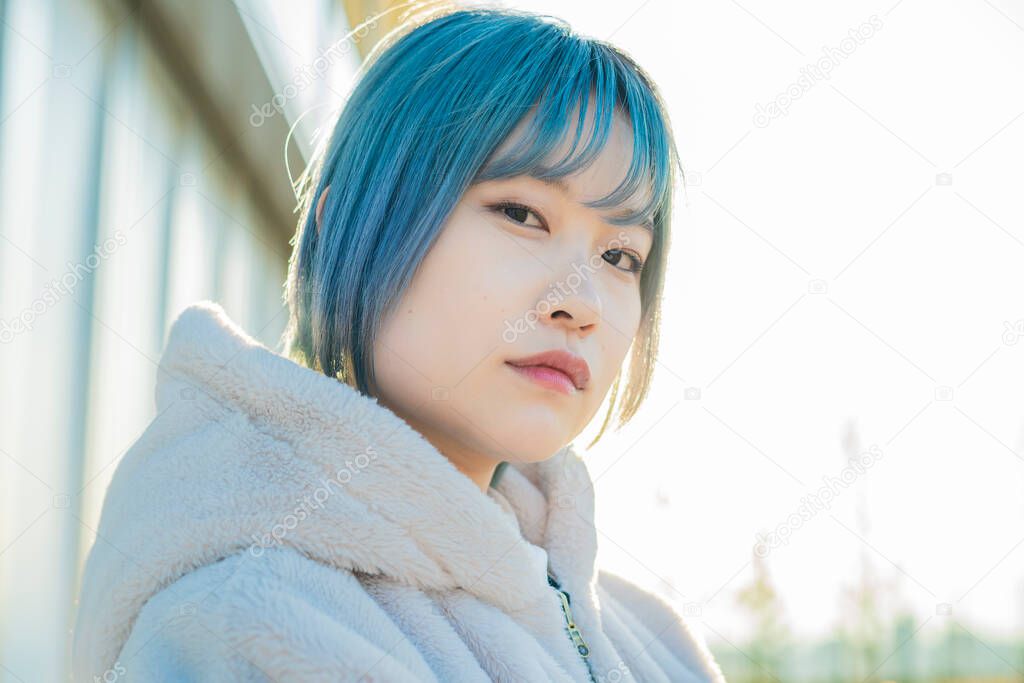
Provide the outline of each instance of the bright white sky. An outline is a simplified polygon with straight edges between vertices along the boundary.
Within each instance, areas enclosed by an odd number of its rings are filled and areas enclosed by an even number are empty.
[[[613,40],[651,72],[667,98],[686,170],[694,175],[675,222],[661,365],[654,394],[636,424],[588,455],[597,484],[603,562],[655,590],[671,580],[678,603],[699,602],[705,635],[742,638],[746,619],[735,603],[735,591],[751,579],[751,547],[758,529],[772,529],[846,464],[841,439],[851,419],[862,451],[877,443],[883,457],[766,559],[793,631],[818,636],[845,619],[842,593],[858,581],[861,557],[866,555],[891,594],[922,620],[935,615],[937,602],[953,603],[953,616],[976,632],[1004,635],[1024,625],[1024,385],[1024,343],[1004,344],[1004,323],[1024,319],[1024,209],[1019,203],[1024,145],[1024,9],[1012,2],[893,0],[884,3],[730,2],[521,0],[504,4],[561,16],[582,33]],[[831,79],[815,79],[791,104],[786,115],[755,122],[756,105],[770,103],[825,53],[835,47]],[[841,41],[874,15],[876,25],[862,44]],[[934,400],[939,386],[952,386],[952,401]],[[685,387],[701,387],[700,400],[684,400]],[[939,173],[952,173],[952,185],[936,185]],[[863,501],[867,522],[857,522],[858,497]],[[821,279],[826,291],[814,294],[810,282]]]
[[[710,639],[743,640],[749,620],[735,604],[735,591],[749,581],[755,532],[772,529],[846,464],[841,438],[852,422],[860,452],[877,444],[883,457],[767,557],[767,566],[784,604],[784,620],[797,635],[819,636],[850,617],[842,595],[859,581],[862,558],[868,561],[889,595],[884,604],[904,607],[929,623],[926,632],[946,626],[935,605],[951,602],[953,617],[979,635],[1005,636],[1024,627],[1024,327],[1004,338],[1008,326],[1024,320],[1024,208],[1019,202],[1024,144],[1024,9],[1006,0],[769,3],[753,2],[522,0],[502,4],[561,16],[582,33],[613,40],[651,73],[667,98],[690,186],[678,199],[660,367],[652,396],[635,423],[586,455],[597,483],[602,564],[684,605],[701,604],[694,623]],[[756,121],[754,115],[827,54],[833,54],[831,78],[811,80],[782,116]],[[863,23],[871,37],[842,42]],[[684,399],[686,387],[700,388],[700,399]]]

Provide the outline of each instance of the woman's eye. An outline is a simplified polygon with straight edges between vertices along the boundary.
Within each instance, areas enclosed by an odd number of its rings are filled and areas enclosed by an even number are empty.
[[[544,223],[536,212],[528,207],[521,204],[510,202],[502,202],[491,208],[502,213],[505,217],[522,226],[546,229]],[[538,219],[536,224],[527,223],[528,218],[531,214]]]
[[[639,274],[642,270],[644,263],[642,259],[633,252],[619,249],[611,249],[602,254],[602,258],[619,269],[625,271]],[[629,262],[628,266],[624,268],[619,267],[623,257],[627,258]]]
[[[505,217],[518,225],[525,227],[539,228],[547,231],[547,227],[543,220],[537,212],[527,206],[513,202],[501,202],[492,206],[492,210],[499,212]],[[644,265],[643,259],[632,250],[612,249],[601,254],[603,259],[620,270],[630,273],[640,274]],[[526,223],[531,213],[537,220],[536,224]],[[626,262],[624,268],[621,264],[625,258]]]

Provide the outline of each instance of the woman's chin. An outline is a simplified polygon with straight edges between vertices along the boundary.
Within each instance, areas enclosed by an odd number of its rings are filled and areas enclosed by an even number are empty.
[[[534,417],[524,417],[522,419],[504,423],[491,434],[500,447],[501,459],[526,463],[543,461],[555,454],[575,437],[567,426],[565,419],[548,421]]]

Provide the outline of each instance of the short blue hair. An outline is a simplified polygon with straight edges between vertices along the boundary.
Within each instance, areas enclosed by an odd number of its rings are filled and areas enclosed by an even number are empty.
[[[630,123],[633,135],[632,159],[622,183],[607,196],[588,203],[593,208],[617,207],[636,195],[642,199],[638,209],[608,220],[624,225],[647,219],[654,225],[653,245],[640,276],[642,319],[632,347],[629,378],[620,409],[620,427],[634,414],[647,393],[657,353],[658,332],[673,191],[681,170],[664,103],[652,80],[629,56],[609,43],[574,33],[567,23],[553,17],[511,9],[479,8],[448,11],[423,22],[409,21],[374,48],[330,135],[297,184],[301,213],[289,267],[286,296],[291,316],[282,342],[288,357],[349,384],[368,395],[377,395],[373,362],[374,343],[380,324],[396,304],[463,193],[474,183],[525,174],[544,179],[569,175],[591,163],[606,144],[616,111]],[[525,134],[499,158],[493,152],[532,110]],[[545,164],[555,147],[572,132],[570,153],[553,164]],[[580,144],[590,97],[594,107],[589,139]],[[612,389],[612,405],[598,438],[611,418],[619,391],[621,369]],[[316,223],[316,205],[327,186],[320,231]],[[570,120],[577,105],[578,120]]]

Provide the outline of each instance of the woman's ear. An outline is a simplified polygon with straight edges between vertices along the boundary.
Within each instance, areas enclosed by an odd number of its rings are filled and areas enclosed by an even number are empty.
[[[315,216],[318,235],[321,231],[322,214],[326,198],[330,189],[330,185],[328,185],[322,193],[318,201]]]

